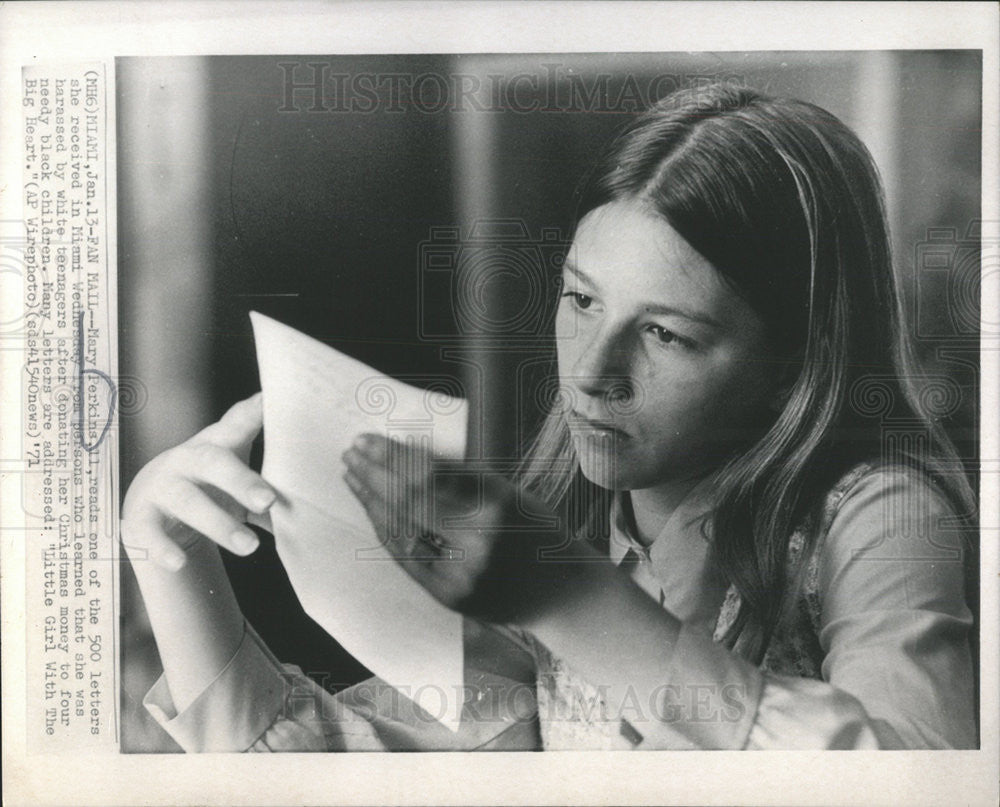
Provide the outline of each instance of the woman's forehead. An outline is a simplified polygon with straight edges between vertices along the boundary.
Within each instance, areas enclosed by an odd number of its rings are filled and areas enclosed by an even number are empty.
[[[639,201],[615,201],[589,212],[580,222],[567,256],[568,269],[576,271],[606,293],[626,294],[631,297],[649,296],[652,303],[668,303],[678,296],[685,298],[689,305],[699,305],[712,309],[706,313],[715,314],[742,302],[727,285],[716,269],[661,217]]]

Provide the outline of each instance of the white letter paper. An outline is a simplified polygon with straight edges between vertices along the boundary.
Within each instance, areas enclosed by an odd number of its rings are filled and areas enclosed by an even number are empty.
[[[463,457],[468,409],[465,400],[407,385],[287,326],[254,311],[252,318],[263,394],[265,454],[262,476],[281,493],[270,513],[278,552],[303,608],[356,659],[454,731],[458,729],[463,678],[462,616],[443,607],[397,564],[379,540],[363,508],[344,481],[341,455],[361,432],[403,435],[429,440],[435,454],[453,458]]]

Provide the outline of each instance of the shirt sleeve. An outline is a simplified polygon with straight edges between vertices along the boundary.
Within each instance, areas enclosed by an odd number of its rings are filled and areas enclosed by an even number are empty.
[[[683,626],[665,677],[669,683],[662,694],[657,719],[640,728],[640,748],[851,749],[976,748],[975,682],[969,642],[973,617],[966,603],[963,540],[954,525],[954,512],[945,498],[914,470],[885,468],[864,475],[845,495],[832,520],[820,555],[819,590],[822,608],[819,641],[824,654],[821,680],[765,673],[712,641],[711,637]]]
[[[381,750],[382,746],[370,722],[347,706],[342,699],[327,692],[295,666],[280,664],[251,626],[245,623],[244,636],[237,650],[224,669],[186,709],[178,713],[174,707],[165,675],[161,675],[143,699],[144,706],[158,723],[186,752]]]
[[[975,681],[969,641],[973,617],[966,603],[964,544],[949,503],[922,475],[905,468],[883,468],[864,475],[846,495],[832,521],[820,556],[819,583],[821,610],[819,641],[824,654],[821,681],[780,676],[766,677],[756,719],[748,739],[747,748],[876,748],[919,749],[976,747]]]
[[[537,709],[533,680],[533,662],[517,635],[509,629],[468,621],[464,625],[465,689],[459,730],[454,733],[403,693],[375,676],[334,695],[329,693],[294,665],[280,663],[248,623],[238,650],[219,674],[180,714],[174,708],[165,676],[161,676],[142,700],[149,713],[186,752],[241,752],[513,750],[535,750],[539,744]]]

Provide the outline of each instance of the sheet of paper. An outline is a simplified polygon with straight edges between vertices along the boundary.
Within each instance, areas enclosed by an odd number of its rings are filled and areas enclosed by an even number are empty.
[[[393,561],[378,539],[363,508],[343,480],[342,454],[358,434],[367,431],[425,440],[435,453],[459,459],[464,453],[467,415],[466,401],[399,382],[330,347],[255,311],[252,318],[263,394],[265,453],[263,475],[281,494],[271,513],[278,553],[305,611],[367,668],[412,699],[454,731],[458,726],[463,678],[462,617],[442,606]]]

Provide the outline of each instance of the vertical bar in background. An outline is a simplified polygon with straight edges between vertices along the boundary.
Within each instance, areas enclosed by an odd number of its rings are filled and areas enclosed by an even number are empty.
[[[210,402],[207,381],[210,350],[211,279],[210,246],[211,213],[207,143],[209,112],[207,59],[200,58],[119,59],[120,208],[124,235],[120,260],[122,366],[132,378],[123,379],[123,385],[132,384],[135,391],[134,412],[128,412],[123,401],[123,420],[129,421],[125,476],[131,476],[149,458],[188,437],[205,424]]]
[[[153,456],[187,438],[204,425],[210,415],[209,380],[211,296],[211,168],[207,149],[210,115],[206,58],[136,58],[118,60],[119,296],[121,479],[123,492],[136,472]],[[124,752],[160,752],[179,749],[146,712],[140,701],[161,670],[153,637],[131,569],[123,565],[121,597],[121,747]]]
[[[899,156],[900,118],[900,83],[902,79],[900,68],[899,57],[891,51],[863,52],[860,61],[855,91],[856,107],[855,117],[857,133],[869,149],[880,172],[885,191],[887,212],[891,233],[898,234],[901,228],[899,196],[900,186]]]
[[[469,419],[467,449],[468,459],[488,461],[512,455],[515,448],[517,405],[511,393],[516,388],[514,375],[506,365],[505,354],[497,349],[497,336],[480,331],[465,334],[463,353],[467,368],[466,387],[469,400]],[[453,148],[456,162],[456,206],[460,227],[458,249],[464,249],[474,228],[478,229],[496,215],[497,159],[495,155],[499,117],[489,106],[486,110],[465,109],[454,114],[455,119]],[[476,299],[479,316],[466,317],[456,310],[456,322],[503,321],[503,281],[499,277],[479,287]],[[467,58],[454,60],[453,73],[467,73],[483,65]],[[475,271],[475,261],[458,260],[456,273]],[[453,279],[458,288],[467,288],[472,285],[459,276]],[[481,86],[487,84],[485,70],[480,69]],[[455,303],[462,305],[470,303],[459,295]]]

